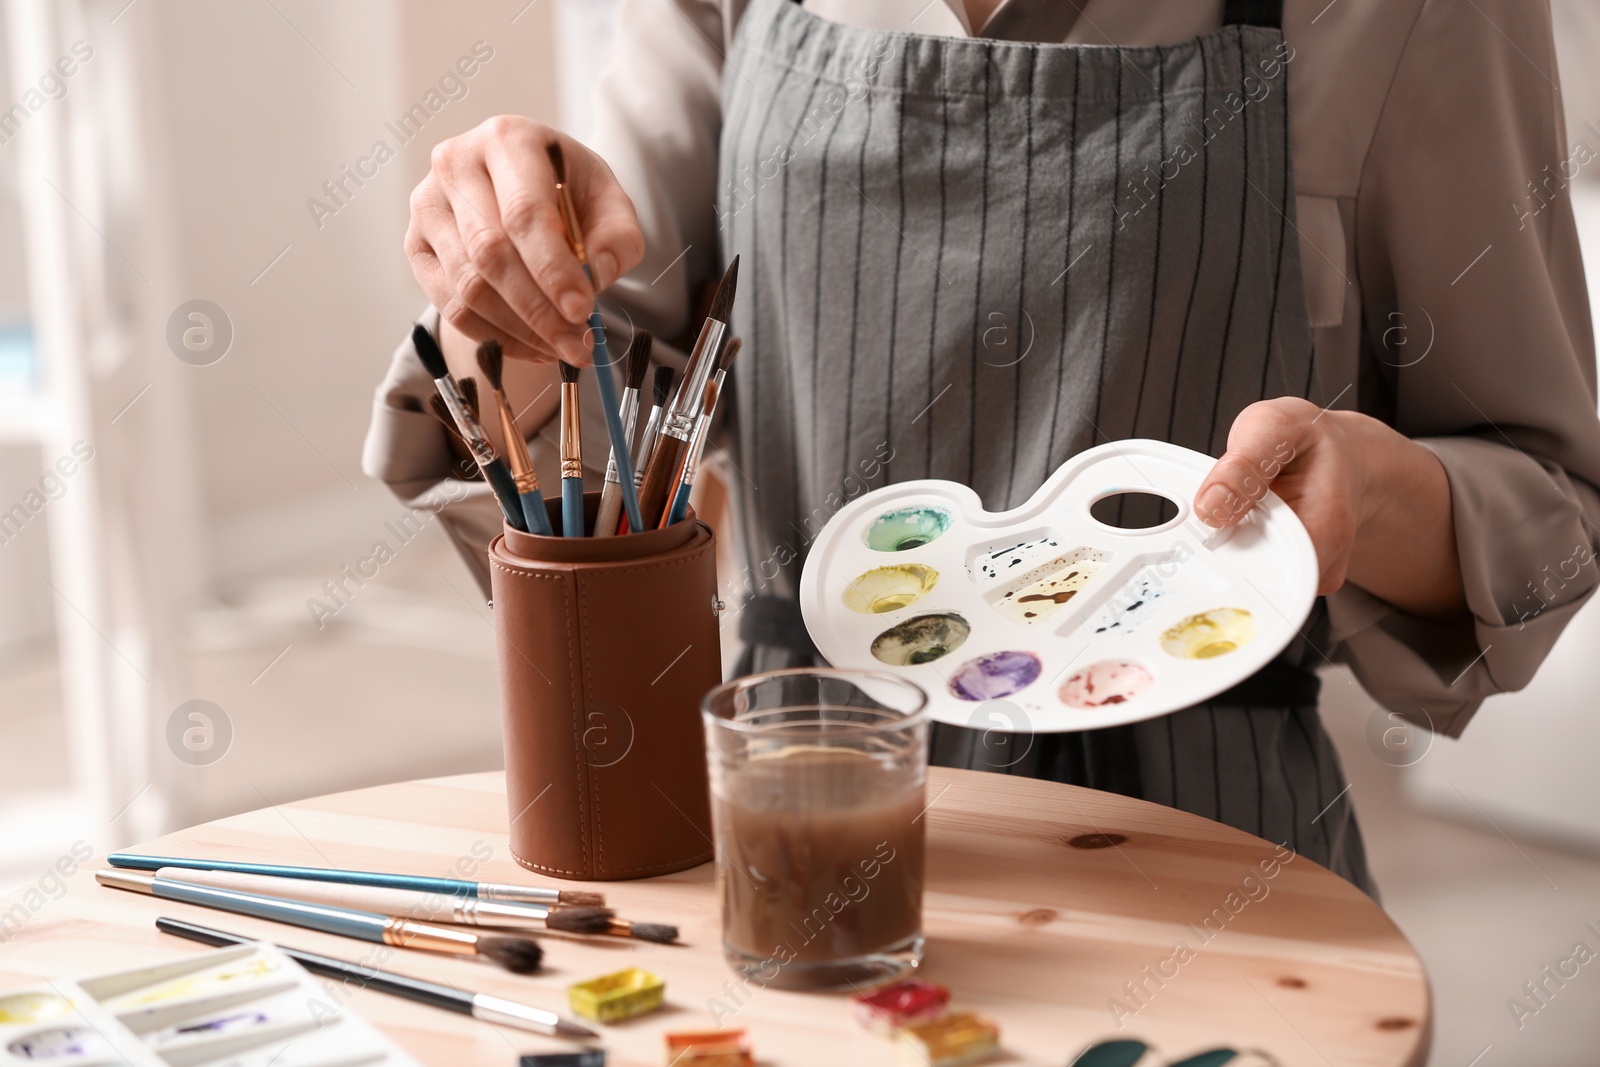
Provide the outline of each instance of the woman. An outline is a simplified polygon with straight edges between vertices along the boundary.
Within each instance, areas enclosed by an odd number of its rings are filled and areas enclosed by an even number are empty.
[[[1537,0],[1398,0],[1380,5],[1301,0],[806,0],[630,0],[619,13],[617,50],[603,83],[596,153],[528,120],[501,117],[436,148],[432,173],[415,191],[407,253],[436,308],[447,356],[466,371],[475,341],[494,336],[525,363],[520,392],[538,395],[541,362],[590,360],[582,323],[594,294],[562,240],[544,144],[565,145],[604,302],[614,321],[680,340],[692,329],[691,292],[742,255],[734,474],[747,669],[791,665],[813,655],[792,607],[805,547],[832,511],[864,487],[928,476],[967,482],[996,510],[1019,505],[1066,457],[1102,441],[1154,436],[1219,456],[1194,505],[1213,526],[1238,522],[1269,485],[1300,515],[1317,549],[1324,597],[1296,643],[1263,673],[1206,705],[1126,728],[1039,737],[940,727],[935,761],[1083,783],[1181,807],[1284,843],[1372,891],[1341,769],[1316,714],[1317,666],[1340,660],[1390,710],[1454,737],[1488,694],[1524,686],[1568,619],[1594,590],[1600,448],[1589,315],[1569,201],[1545,176],[1573,169],[1556,100],[1548,7]],[[446,473],[447,441],[414,410],[430,386],[404,347],[380,393],[367,464],[409,498]],[[448,517],[465,554],[479,558],[499,522],[483,500]],[[1579,559],[1552,584],[1540,568]]]

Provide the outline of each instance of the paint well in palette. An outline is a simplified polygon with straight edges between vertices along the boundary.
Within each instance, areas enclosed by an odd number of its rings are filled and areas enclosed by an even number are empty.
[[[949,691],[960,700],[978,702],[1006,697],[1021,691],[1036,681],[1042,671],[1042,664],[1038,656],[1030,652],[1018,651],[1001,651],[976,658],[963,665],[949,678]]]
[[[908,606],[927,594],[938,581],[939,574],[934,568],[918,564],[905,564],[876,568],[866,572],[849,583],[842,596],[846,607],[858,613],[873,614],[894,611]]]
[[[1013,572],[1016,568],[1050,553],[1060,548],[1061,541],[1052,535],[995,549],[981,556],[975,561],[976,571],[975,578],[994,579]],[[969,574],[974,569],[969,565]]]
[[[1187,617],[1165,631],[1161,638],[1161,645],[1166,652],[1179,658],[1208,659],[1228,654],[1249,643],[1255,635],[1255,626],[1252,614],[1246,609],[1223,607]]]
[[[1127,660],[1104,660],[1090,665],[1072,674],[1060,688],[1058,697],[1069,706],[1090,709],[1119,704],[1135,698],[1155,683],[1152,675],[1143,665]]]
[[[1165,596],[1168,591],[1164,583],[1151,576],[1140,576],[1129,582],[1115,594],[1093,622],[1094,633],[1132,633],[1153,614],[1152,605]]]
[[[25,992],[0,998],[0,1024],[28,1024],[48,1021],[69,1014],[73,1009],[70,1001],[56,994],[40,992]]]
[[[945,509],[933,507],[911,507],[896,509],[879,515],[866,530],[865,539],[869,548],[883,552],[899,552],[918,548],[937,539],[949,530],[952,516]]]
[[[15,1039],[6,1046],[6,1051],[19,1059],[43,1063],[62,1061],[105,1063],[120,1062],[120,1057],[113,1061],[106,1058],[116,1054],[108,1041],[92,1028],[83,1026],[51,1028],[37,1031]]]
[[[1091,548],[1078,548],[1032,570],[1009,585],[993,603],[999,613],[1015,621],[1032,625],[1047,621],[1084,588],[1103,565],[1107,557],[1105,553]]]
[[[953,613],[935,613],[915,616],[881,633],[872,643],[871,650],[874,657],[884,663],[897,666],[917,665],[938,660],[961,646],[970,634],[971,627],[961,615]]]

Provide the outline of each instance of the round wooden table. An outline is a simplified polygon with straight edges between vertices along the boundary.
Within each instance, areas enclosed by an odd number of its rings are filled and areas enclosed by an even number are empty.
[[[1113,1037],[1139,1036],[1171,1059],[1216,1046],[1263,1049],[1284,1065],[1415,1065],[1425,1061],[1430,1035],[1430,994],[1422,965],[1403,935],[1375,903],[1329,871],[1251,835],[1186,813],[1098,791],[977,772],[930,771],[924,977],[953,990],[952,1007],[980,1010],[1000,1024],[1004,1052],[995,1062],[1065,1065],[1088,1042]],[[748,1029],[760,1064],[839,1067],[895,1063],[889,1041],[859,1029],[845,997],[739,989],[721,954],[711,864],[643,881],[594,884],[622,916],[679,925],[684,945],[548,940],[546,970],[520,978],[474,961],[398,951],[388,968],[562,1011],[567,984],[636,964],[666,979],[666,1006],[652,1015],[602,1029],[610,1065],[663,1065],[663,1032],[710,1028],[713,1011],[731,1011],[724,1024]],[[174,833],[131,851],[443,875],[477,864],[474,879],[578,886],[533,876],[510,860],[502,774],[488,773],[402,783],[324,796],[235,816]],[[361,958],[370,945],[98,886],[92,877],[98,858],[68,878],[66,895],[36,908],[8,940],[0,933],[0,988],[141,966],[204,950],[201,946],[156,932],[157,915],[177,917],[347,959]],[[573,1046],[363,990],[350,1000],[354,1008],[427,1065],[515,1067],[518,1054]],[[0,902],[2,915],[22,898],[14,893]]]

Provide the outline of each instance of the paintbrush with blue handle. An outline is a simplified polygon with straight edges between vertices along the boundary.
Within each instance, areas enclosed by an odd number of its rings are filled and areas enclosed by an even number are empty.
[[[561,422],[560,433],[563,537],[584,537],[583,467],[581,449],[581,426],[578,385],[580,370],[562,361],[558,364],[562,382],[560,409]]]
[[[552,536],[553,532],[539,487],[537,473],[503,387],[504,358],[503,349],[498,341],[491,339],[480,343],[477,352],[477,360],[492,394],[499,419],[507,457],[528,530],[537,535]]]
[[[113,869],[96,871],[96,879],[101,885],[240,914],[380,944],[491,960],[513,973],[526,974],[539,969],[544,951],[537,941],[525,937],[486,935],[396,916],[171,881],[150,873]]]
[[[589,320],[594,339],[594,358],[598,386],[604,412],[624,508],[632,530],[643,530],[638,494],[634,489],[628,436],[624,429],[602,317],[597,304]],[[557,181],[557,195],[569,242],[592,285],[596,282],[587,258],[583,236],[566,178],[563,153],[559,144],[551,143],[547,150]]]

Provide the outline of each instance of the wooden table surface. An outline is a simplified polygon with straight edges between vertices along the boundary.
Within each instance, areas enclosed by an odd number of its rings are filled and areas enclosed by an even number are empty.
[[[1268,1050],[1282,1065],[1415,1065],[1427,1058],[1431,998],[1421,963],[1400,931],[1372,900],[1321,867],[1241,831],[1171,809],[1090,790],[975,771],[931,770],[924,977],[952,988],[952,1007],[981,1010],[999,1023],[1005,1054],[994,1062],[1063,1065],[1089,1041],[1137,1035],[1171,1058],[1220,1045]],[[667,1006],[657,1013],[603,1030],[610,1065],[665,1064],[662,1032],[710,1027],[715,1000],[733,1012],[726,1024],[748,1029],[760,1064],[841,1067],[895,1063],[888,1041],[858,1029],[845,998],[762,989],[730,996],[734,975],[722,960],[711,864],[677,875],[597,885],[622,916],[679,925],[684,946],[547,940],[547,967],[540,976],[518,977],[474,961],[396,951],[387,968],[561,1010],[567,984],[636,964],[667,980]],[[138,847],[136,851],[441,875],[477,862],[476,879],[578,886],[530,875],[509,858],[502,774],[490,773],[409,782],[313,798],[192,827]],[[375,946],[96,886],[97,857],[68,879],[66,895],[36,908],[8,941],[0,932],[0,988],[141,966],[200,951],[202,946],[156,932],[157,915],[177,917],[347,959],[362,958]],[[515,1067],[518,1053],[571,1048],[557,1041],[364,991],[351,998],[354,1008],[427,1065]],[[23,898],[15,893],[0,900],[1,915]]]

